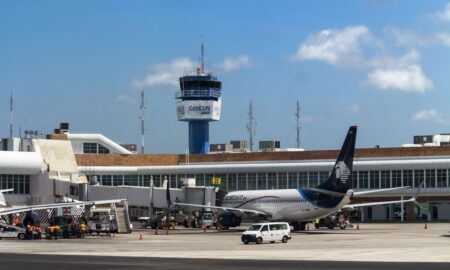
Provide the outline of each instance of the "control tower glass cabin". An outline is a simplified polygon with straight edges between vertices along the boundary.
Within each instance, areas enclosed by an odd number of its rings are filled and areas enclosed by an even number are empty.
[[[209,152],[209,121],[220,121],[221,103],[221,93],[222,83],[209,72],[205,73],[199,67],[196,73],[186,74],[179,78],[180,88],[180,92],[175,95],[178,100],[176,104],[178,121],[186,121],[189,125],[189,154],[204,154]]]

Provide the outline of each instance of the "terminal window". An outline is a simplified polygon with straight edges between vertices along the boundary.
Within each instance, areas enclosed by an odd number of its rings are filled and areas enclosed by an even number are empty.
[[[97,143],[83,143],[83,153],[90,154],[88,153],[97,154]]]
[[[0,189],[14,189],[14,191],[10,192],[5,193],[7,194],[29,194],[30,188],[30,176],[28,175],[0,175]]]

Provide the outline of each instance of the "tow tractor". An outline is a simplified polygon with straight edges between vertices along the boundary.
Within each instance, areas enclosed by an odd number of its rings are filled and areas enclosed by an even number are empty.
[[[91,234],[95,233],[97,234],[104,233],[109,235],[111,233],[117,233],[118,229],[116,221],[113,215],[112,214],[110,209],[103,209],[99,208],[101,209],[92,209],[90,212],[88,222],[87,224],[88,228],[88,233]]]
[[[20,227],[16,226],[8,225],[4,223],[0,223],[0,239],[5,238],[17,238],[21,240],[27,239],[26,232],[25,228]]]
[[[325,227],[329,229],[333,229],[337,227],[341,228],[339,229],[353,228],[353,226],[349,221],[348,216],[345,212],[341,211],[338,211],[326,217],[321,219],[317,219],[313,221],[315,228],[318,229],[322,227]]]
[[[189,228],[187,227],[198,228],[208,227],[207,228],[213,227],[213,216],[214,218],[213,212],[209,211],[206,211],[202,212],[194,212],[193,215],[187,216],[185,220],[183,222],[184,227]]]

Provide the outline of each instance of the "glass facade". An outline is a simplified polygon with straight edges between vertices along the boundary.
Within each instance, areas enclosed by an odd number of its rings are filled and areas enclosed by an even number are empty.
[[[379,189],[380,187],[380,172],[378,171],[370,171],[369,178],[370,176],[370,188],[375,189]]]
[[[278,173],[278,189],[287,189],[288,186],[287,173]]]
[[[206,174],[180,174],[162,175],[158,174],[150,175],[132,175],[128,174],[110,175],[96,175],[100,185],[113,186],[127,185],[136,186],[148,186],[152,178],[156,187],[161,187],[166,176],[172,186],[180,187],[181,179],[188,177],[196,179],[196,186],[212,186],[211,182],[212,178],[221,178],[221,183],[220,188],[228,191],[239,190],[273,189],[302,188],[315,187],[325,179],[328,179],[328,172],[284,172],[256,173],[252,172],[246,173]],[[430,169],[426,170],[406,170],[354,171],[352,175],[353,189],[386,188],[406,186],[417,187],[424,179],[428,188],[445,188],[449,187],[450,173],[447,169]],[[25,192],[26,184],[29,191],[29,176],[5,175],[0,175],[0,184],[2,189],[17,187],[18,192]]]
[[[109,154],[110,152],[110,150],[102,145],[103,144],[93,143],[83,143],[83,153],[88,154]]]
[[[308,173],[306,172],[299,172],[298,175],[298,187],[301,188],[307,188],[309,187],[308,180]]]
[[[14,191],[6,192],[4,193],[7,194],[30,194],[30,175],[12,175],[0,174],[0,189],[14,189]]]

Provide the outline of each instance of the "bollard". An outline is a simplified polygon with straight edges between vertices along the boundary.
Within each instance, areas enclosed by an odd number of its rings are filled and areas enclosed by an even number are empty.
[[[158,235],[158,228],[156,227],[155,231],[155,235]]]
[[[166,235],[169,235],[169,227],[167,227],[166,231]]]
[[[427,229],[427,223],[425,223],[424,228],[425,229]]]
[[[359,224],[357,224],[357,228],[355,229],[359,230]]]
[[[206,232],[206,226],[203,226],[203,230],[205,234]]]
[[[140,234],[139,239],[139,240],[143,240],[143,238],[142,234]]]

